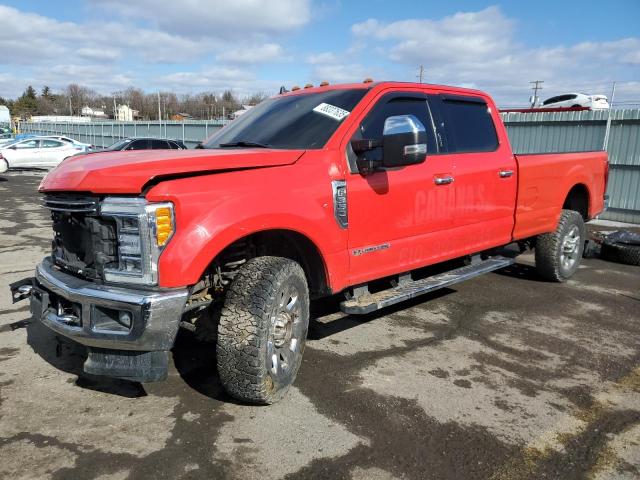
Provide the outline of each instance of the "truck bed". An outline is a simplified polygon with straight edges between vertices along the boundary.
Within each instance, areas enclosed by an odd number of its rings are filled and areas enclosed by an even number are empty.
[[[603,151],[584,152],[532,154],[523,154],[515,155],[518,166],[518,193],[516,202],[515,221],[513,236],[514,240],[524,239],[539,234],[553,231],[556,227],[560,214],[569,193],[574,188],[584,190],[588,199],[587,218],[593,218],[604,210],[604,197],[608,167],[607,153]]]

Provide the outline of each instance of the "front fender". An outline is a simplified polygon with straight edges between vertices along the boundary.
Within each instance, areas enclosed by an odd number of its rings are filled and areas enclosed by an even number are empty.
[[[325,261],[330,284],[339,284],[347,273],[348,265],[347,250],[347,232],[339,228],[333,216],[331,184],[326,175],[320,177],[319,172],[311,172],[313,165],[302,166],[298,165],[210,175],[174,180],[162,183],[153,188],[146,196],[151,201],[172,201],[175,207],[176,232],[159,259],[160,287],[171,287],[193,285],[198,281],[209,264],[225,248],[237,240],[257,232],[269,230],[290,230],[305,236],[315,245]],[[327,178],[327,181],[313,181],[319,178]]]

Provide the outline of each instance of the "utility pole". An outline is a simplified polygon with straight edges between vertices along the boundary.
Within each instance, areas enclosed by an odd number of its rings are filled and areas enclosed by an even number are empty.
[[[69,108],[70,116],[73,116],[72,103],[71,97],[69,97]]]
[[[116,99],[114,95],[113,100],[113,107],[114,107],[113,111],[113,115],[114,121],[117,120],[117,112]]]
[[[535,80],[528,83],[535,85],[530,88],[534,91],[533,95],[530,100],[531,106],[531,108],[534,108],[538,100],[538,91],[543,89],[541,88],[544,88],[540,85],[545,82],[540,80]]]
[[[420,65],[419,68],[419,73],[416,77],[419,79],[419,83],[423,83],[424,69],[423,65]]]
[[[162,118],[161,111],[161,106],[160,93],[159,90],[157,94],[158,102],[158,119],[160,122]]]
[[[608,146],[610,134],[612,115],[612,110],[615,93],[616,83],[614,80],[612,87],[612,91],[609,100],[609,108],[607,120],[603,145],[603,150],[606,151],[608,150]]]

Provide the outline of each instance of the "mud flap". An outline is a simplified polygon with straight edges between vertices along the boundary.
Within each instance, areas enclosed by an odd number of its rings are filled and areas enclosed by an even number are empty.
[[[89,347],[87,359],[84,364],[84,371],[89,374],[113,377],[138,382],[149,382],[166,380],[168,369],[168,351],[152,351],[148,352],[102,349]]]

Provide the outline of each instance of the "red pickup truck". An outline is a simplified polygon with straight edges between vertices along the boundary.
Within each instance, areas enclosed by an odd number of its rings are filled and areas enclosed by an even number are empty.
[[[167,376],[168,355],[180,327],[215,334],[219,377],[229,394],[248,402],[271,403],[282,397],[299,370],[309,323],[309,303],[314,298],[343,293],[342,311],[360,315],[511,264],[514,258],[499,254],[498,248],[517,241],[522,248],[534,248],[537,270],[542,278],[562,282],[578,269],[585,241],[585,222],[603,210],[608,167],[606,152],[527,155],[514,155],[494,102],[483,91],[410,83],[363,83],[298,89],[268,99],[204,141],[201,149],[103,153],[69,158],[44,178],[39,189],[51,214],[54,234],[51,254],[37,266],[35,276],[11,285],[14,302],[29,297],[34,316],[54,331],[87,346],[86,372],[141,381],[161,380]]]

